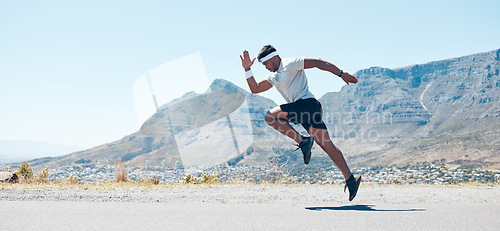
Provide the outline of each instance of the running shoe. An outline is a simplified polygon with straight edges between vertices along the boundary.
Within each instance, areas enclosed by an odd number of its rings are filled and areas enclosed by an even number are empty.
[[[345,193],[347,187],[349,190],[349,201],[352,201],[355,197],[359,188],[361,181],[361,176],[357,177],[359,178],[354,178],[354,176],[351,176],[346,182],[344,190]]]
[[[311,152],[314,141],[313,137],[309,136],[310,137],[305,137],[303,136],[301,141],[297,146],[299,147],[295,150],[301,149],[302,153],[303,153],[304,163],[306,166],[309,162],[311,157]]]

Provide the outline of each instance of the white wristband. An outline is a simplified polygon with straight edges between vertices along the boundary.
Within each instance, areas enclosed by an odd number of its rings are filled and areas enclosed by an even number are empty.
[[[252,70],[249,70],[245,72],[245,76],[247,79],[253,76]]]

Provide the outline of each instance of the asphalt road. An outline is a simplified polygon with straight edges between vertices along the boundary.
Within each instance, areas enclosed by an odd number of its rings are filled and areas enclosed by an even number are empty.
[[[0,209],[2,213],[0,220],[0,230],[500,230],[500,204],[498,200],[500,190],[496,187],[491,189],[457,188],[448,189],[404,188],[365,188],[364,193],[371,193],[355,203],[336,199],[321,199],[325,196],[319,196],[311,199],[308,193],[316,195],[315,191],[323,191],[324,187],[308,187],[284,190],[289,196],[281,195],[282,190],[269,187],[255,190],[279,194],[260,200],[246,200],[244,195],[235,197],[243,200],[233,200],[226,195],[232,195],[231,188],[210,189],[184,189],[173,192],[168,191],[144,191],[138,195],[148,194],[171,198],[169,192],[177,195],[175,200],[160,201],[156,199],[135,201],[130,199],[122,201],[95,201],[96,197],[90,200],[80,197],[62,200],[44,196],[34,199],[28,196],[19,197],[20,191],[1,191],[0,196]],[[396,201],[392,200],[392,193],[412,192]],[[34,195],[48,193],[44,191],[36,191],[25,194]],[[62,194],[74,194],[79,192],[62,190]],[[306,199],[295,199],[289,194],[296,194]],[[443,189],[444,193],[429,194],[429,192]],[[201,197],[206,190],[209,197]],[[254,194],[250,189],[244,190],[249,194]],[[209,195],[217,195],[216,191],[221,191],[215,198]],[[234,188],[240,195],[239,189]]]

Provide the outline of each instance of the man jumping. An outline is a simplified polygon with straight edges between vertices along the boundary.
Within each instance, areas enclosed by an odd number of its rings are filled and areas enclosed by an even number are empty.
[[[352,174],[344,158],[342,153],[333,143],[330,139],[327,128],[322,119],[322,107],[320,103],[309,90],[307,80],[304,69],[317,68],[324,71],[327,71],[342,78],[347,84],[352,83],[357,83],[358,79],[350,74],[341,70],[333,64],[324,60],[316,58],[300,57],[294,57],[281,59],[274,47],[270,45],[267,45],[262,48],[257,58],[270,72],[263,80],[256,82],[252,72],[251,68],[256,58],[251,59],[247,50],[240,56],[250,90],[255,94],[266,91],[275,86],[288,103],[276,107],[267,112],[265,116],[265,122],[281,133],[296,141],[303,154],[305,164],[307,165],[311,157],[311,151],[314,141],[325,151],[340,170],[346,180],[346,184],[344,189],[349,188],[349,201],[353,200],[357,193],[361,180],[361,176],[355,178]],[[301,124],[310,136],[301,136],[289,123]]]

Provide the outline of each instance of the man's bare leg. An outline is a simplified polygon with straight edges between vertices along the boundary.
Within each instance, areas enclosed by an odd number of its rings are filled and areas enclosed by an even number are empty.
[[[265,120],[267,124],[274,128],[274,129],[287,136],[294,140],[298,143],[300,143],[302,139],[300,134],[291,126],[287,118],[288,113],[287,112],[283,112],[279,106],[277,106],[269,111],[265,116]]]
[[[309,129],[309,134],[311,134],[316,142],[329,156],[335,164],[341,171],[346,181],[352,174],[347,164],[341,151],[334,145],[329,136],[327,129],[319,129],[311,127]]]

